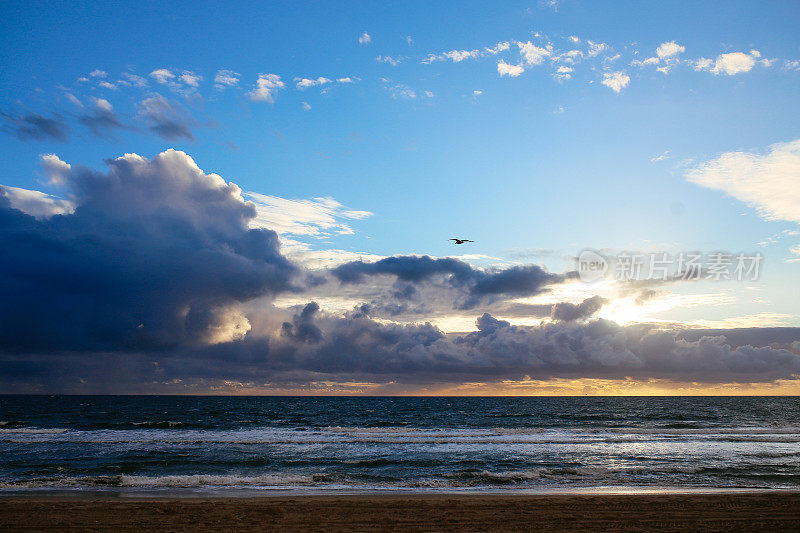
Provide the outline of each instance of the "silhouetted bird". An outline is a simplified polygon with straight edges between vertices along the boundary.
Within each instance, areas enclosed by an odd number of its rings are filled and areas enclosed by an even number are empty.
[[[448,240],[451,240],[456,242],[454,243],[459,245],[462,244],[466,242],[476,242],[468,239],[458,239],[452,238]]]

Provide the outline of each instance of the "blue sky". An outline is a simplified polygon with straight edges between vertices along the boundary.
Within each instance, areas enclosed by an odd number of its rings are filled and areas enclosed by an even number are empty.
[[[290,219],[301,230],[278,232],[285,245],[302,247],[292,260],[328,258],[334,264],[360,257],[372,260],[395,255],[459,256],[477,267],[497,268],[536,262],[559,274],[574,267],[570,258],[581,250],[762,252],[763,271],[759,282],[706,282],[667,287],[660,295],[668,305],[647,311],[627,308],[606,318],[716,326],[800,326],[796,290],[800,265],[800,148],[791,142],[800,139],[800,5],[795,2],[587,2],[568,0],[547,2],[263,3],[135,2],[104,6],[51,2],[3,2],[1,26],[2,185],[68,198],[46,175],[40,156],[54,153],[61,161],[105,171],[104,160],[132,152],[150,159],[171,147],[187,153],[205,173],[215,173],[252,193],[311,203],[313,214],[303,213],[303,204],[258,205],[267,225]],[[25,130],[27,118],[39,116],[64,128],[63,136]],[[576,303],[593,291],[583,288],[556,294]],[[332,198],[338,203],[320,216],[316,198]],[[739,154],[755,165],[755,174],[724,154]],[[477,242],[455,248],[448,237],[465,236]],[[725,183],[712,184],[718,165],[724,166]],[[257,93],[259,75],[275,88]],[[341,303],[343,309],[359,301],[355,296]],[[751,188],[754,174],[767,176]],[[299,305],[305,295],[283,303]]]

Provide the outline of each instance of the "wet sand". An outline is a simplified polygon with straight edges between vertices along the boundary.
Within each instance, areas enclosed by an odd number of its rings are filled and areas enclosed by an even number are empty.
[[[0,531],[136,531],[153,530],[186,531],[269,530],[278,531],[372,531],[377,530],[414,531],[595,531],[677,531],[681,530],[724,531],[800,531],[800,493],[766,493],[603,495],[416,495],[298,496],[235,498],[130,499],[126,498],[0,498]]]

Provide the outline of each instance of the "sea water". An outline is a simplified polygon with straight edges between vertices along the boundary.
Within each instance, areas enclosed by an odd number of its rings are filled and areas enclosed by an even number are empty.
[[[229,493],[240,491],[263,494],[273,491],[306,492],[419,491],[486,491],[730,489],[800,489],[800,400],[796,397],[468,397],[235,397],[157,396],[0,396],[0,495],[37,491],[77,491]]]

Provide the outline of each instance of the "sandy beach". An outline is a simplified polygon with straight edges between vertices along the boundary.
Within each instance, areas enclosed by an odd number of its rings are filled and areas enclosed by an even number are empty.
[[[800,529],[800,493],[772,493],[605,495],[390,495],[164,499],[10,498],[0,500],[0,531],[133,531],[147,529],[178,531],[271,530],[290,531],[358,531],[381,530],[422,531],[535,531],[572,530],[640,531],[647,530],[671,531],[688,530],[719,531],[790,531]]]

